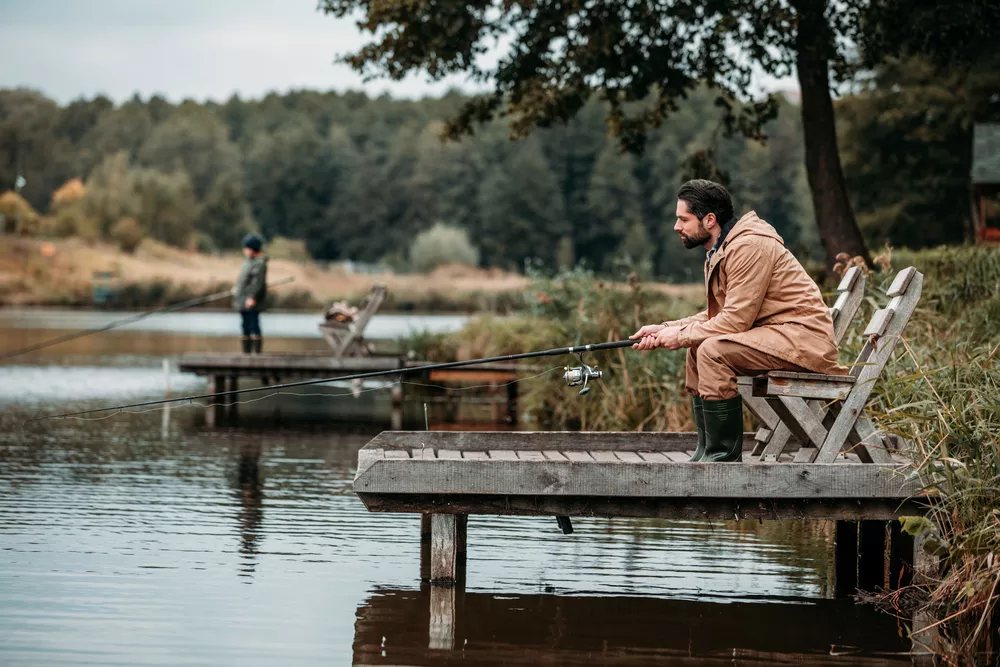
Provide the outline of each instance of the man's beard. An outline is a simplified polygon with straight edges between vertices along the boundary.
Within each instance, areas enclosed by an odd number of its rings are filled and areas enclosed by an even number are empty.
[[[704,227],[701,221],[699,221],[698,229],[695,236],[680,235],[685,248],[690,249],[701,246],[708,242],[711,236]]]

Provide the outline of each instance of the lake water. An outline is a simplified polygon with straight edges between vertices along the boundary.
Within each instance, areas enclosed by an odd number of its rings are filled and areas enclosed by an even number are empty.
[[[162,361],[189,350],[232,350],[233,344],[213,318],[171,320],[160,327],[95,335],[0,364],[0,664],[5,665],[690,665],[908,665],[907,644],[895,620],[847,600],[829,600],[830,534],[823,524],[574,519],[575,534],[563,536],[552,519],[516,517],[472,517],[469,521],[467,586],[455,592],[454,642],[443,648],[433,638],[429,622],[432,591],[419,580],[419,520],[411,515],[369,514],[351,490],[358,449],[388,424],[388,396],[382,391],[351,395],[285,396],[240,407],[240,422],[209,429],[197,408],[174,408],[165,430],[160,411],[94,420],[25,420],[70,409],[157,398],[164,392]],[[34,315],[13,322],[0,310],[0,352],[62,333],[58,327],[94,326],[105,314]],[[307,322],[294,326],[273,313],[264,322],[293,334],[268,340],[275,351],[323,350]],[[171,371],[172,391],[201,391],[205,381]]]

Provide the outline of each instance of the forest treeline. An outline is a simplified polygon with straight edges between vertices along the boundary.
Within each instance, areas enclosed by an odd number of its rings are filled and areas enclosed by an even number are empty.
[[[463,229],[476,252],[462,251],[483,265],[523,271],[526,261],[557,269],[581,262],[603,274],[626,264],[649,276],[686,282],[701,275],[701,254],[684,250],[672,230],[677,187],[690,175],[713,169],[732,191],[739,211],[754,209],[774,226],[801,258],[822,256],[806,183],[799,111],[793,101],[784,101],[764,143],[725,137],[711,92],[694,93],[651,137],[642,156],[622,155],[604,127],[604,109],[593,102],[566,126],[552,127],[512,143],[505,122],[492,122],[461,143],[441,143],[442,121],[456,113],[464,98],[458,93],[415,101],[348,93],[296,91],[255,100],[172,104],[157,96],[116,105],[102,96],[61,106],[34,90],[0,90],[0,190],[9,190],[20,173],[26,181],[19,197],[10,191],[0,196],[4,227],[26,233],[113,239],[129,249],[146,236],[174,245],[209,251],[236,249],[243,234],[256,229],[268,239],[300,239],[313,259],[382,262],[397,269],[411,266],[410,249],[418,235],[438,225]],[[913,247],[962,242],[967,222],[972,119],[997,111],[989,97],[997,76],[964,82],[964,96],[948,94],[952,81],[923,62],[887,63],[859,93],[838,101],[839,134],[848,187],[868,243]]]

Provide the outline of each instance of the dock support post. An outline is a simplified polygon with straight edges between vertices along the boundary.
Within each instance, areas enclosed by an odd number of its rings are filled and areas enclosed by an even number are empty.
[[[514,425],[518,424],[518,381],[512,381],[507,384],[507,419],[508,423]]]
[[[887,541],[886,522],[881,520],[862,520],[859,525],[858,536],[858,588],[867,592],[874,592],[879,588],[888,588],[887,564],[888,546]]]
[[[431,560],[431,520],[432,514],[426,513],[421,514],[420,535],[420,580],[426,582],[431,580],[430,566]]]
[[[206,425],[210,427],[214,427],[221,422],[221,418],[223,413],[223,405],[224,397],[219,397],[208,399],[208,406],[206,409]],[[210,375],[209,392],[218,394],[225,391],[225,387],[224,376],[218,375]]]
[[[834,573],[835,580],[834,589],[834,596],[838,598],[853,595],[858,587],[858,525],[856,521],[836,520],[834,558],[835,562]]]
[[[429,581],[433,583],[452,584],[457,583],[463,578],[466,556],[467,514],[432,514],[430,518],[431,530]]]
[[[402,430],[403,420],[403,386],[401,381],[391,386],[391,430]]]
[[[229,419],[235,421],[237,417],[238,405],[238,399],[235,393],[238,389],[238,376],[234,375],[229,377],[229,393],[226,398],[229,408]]]

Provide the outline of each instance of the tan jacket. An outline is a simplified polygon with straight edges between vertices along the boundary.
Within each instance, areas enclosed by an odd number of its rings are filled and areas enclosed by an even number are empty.
[[[708,304],[707,310],[690,317],[665,324],[682,327],[678,338],[682,347],[693,347],[714,336],[742,344],[818,373],[845,374],[849,371],[837,362],[838,352],[831,315],[819,289],[790,251],[785,248],[783,240],[774,229],[751,211],[737,221],[722,245],[704,266]]]

